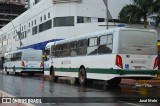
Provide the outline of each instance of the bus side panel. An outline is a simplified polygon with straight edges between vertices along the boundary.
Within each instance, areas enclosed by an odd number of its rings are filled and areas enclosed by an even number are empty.
[[[15,66],[15,71],[16,72],[21,72],[22,71],[21,62],[22,61],[15,61],[13,62],[9,62],[5,63],[5,67],[7,67],[7,71],[12,72],[14,71],[14,70],[13,70]]]
[[[117,65],[116,67],[115,64],[116,54],[103,54],[105,55],[101,55],[97,56],[98,55],[86,56],[73,57],[65,58],[54,58],[53,61],[54,61],[55,73],[56,76],[63,76],[78,77],[78,73],[80,68],[80,66],[84,66],[87,74],[87,78],[91,79],[95,79],[108,80],[118,76],[118,74],[116,70],[114,69],[117,69]],[[49,62],[45,64],[47,65],[45,66],[49,66]],[[48,73],[46,72],[45,72],[46,74]]]

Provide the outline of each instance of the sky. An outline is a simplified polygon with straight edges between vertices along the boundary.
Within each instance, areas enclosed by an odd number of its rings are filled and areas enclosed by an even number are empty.
[[[119,13],[122,8],[128,4],[132,3],[129,1],[131,0],[108,0],[108,4],[109,10],[111,14],[113,19],[117,19]]]

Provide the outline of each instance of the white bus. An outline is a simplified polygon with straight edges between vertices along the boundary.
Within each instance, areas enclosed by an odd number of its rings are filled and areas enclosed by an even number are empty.
[[[22,50],[13,51],[15,52],[10,52],[5,54],[5,60],[4,67],[6,68],[4,68],[8,76],[9,73],[14,73],[16,76],[19,72],[22,76],[23,73],[33,73],[31,74],[38,73],[43,73],[43,69],[42,54],[42,50],[28,49],[20,49]]]
[[[104,31],[91,33],[77,37],[75,37],[55,42],[56,43],[49,43],[46,47],[46,49],[50,55],[46,62],[44,64],[44,74],[49,75],[53,71],[56,79],[61,76],[65,76],[74,77],[79,81],[81,85],[85,84],[88,79],[107,80],[109,84],[113,84],[117,85],[121,82],[121,78],[144,79],[149,79],[153,78],[157,76],[158,64],[157,42],[157,32],[154,30],[143,29],[125,28],[115,28],[109,29]]]

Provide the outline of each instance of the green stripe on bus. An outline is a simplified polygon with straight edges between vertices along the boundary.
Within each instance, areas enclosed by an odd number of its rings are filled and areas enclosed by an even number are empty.
[[[128,74],[134,74],[145,75],[143,74],[150,75],[156,75],[158,72],[158,70],[124,70],[110,69],[103,69],[89,68],[91,69],[87,68],[86,67],[86,72],[89,73],[105,74],[119,74],[123,75]],[[55,68],[55,71],[60,72],[78,72],[79,70],[79,68]],[[49,71],[48,67],[47,69],[44,69],[44,71]]]
[[[123,70],[120,72],[123,76],[123,74],[143,74],[152,75],[156,75],[158,72],[158,70]]]
[[[50,68],[44,68],[44,71],[50,71]]]

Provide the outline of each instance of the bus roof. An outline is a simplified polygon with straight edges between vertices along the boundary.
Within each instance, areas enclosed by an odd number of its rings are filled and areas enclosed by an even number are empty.
[[[5,53],[4,56],[8,55],[9,54],[18,53],[22,51],[23,50],[16,50],[16,51]]]
[[[34,50],[36,49],[29,48],[28,49],[24,49],[16,50],[11,52],[5,53],[5,55],[3,56],[5,56],[9,54],[17,53],[27,50],[27,51],[30,50]],[[40,51],[41,51],[41,50],[40,49]]]
[[[100,36],[106,34],[111,34],[116,31],[123,30],[128,31],[126,30],[139,31],[143,31],[152,32],[156,33],[156,31],[152,29],[145,29],[131,28],[119,27],[117,28],[113,28],[101,31],[99,31],[87,34],[74,37],[65,39],[66,40],[55,41],[57,42],[51,42],[46,45],[46,48],[50,48],[52,45],[57,44],[62,44],[67,42],[71,42],[76,40],[85,39],[93,37]]]
[[[49,42],[48,44],[47,42],[46,49],[51,47],[51,46],[55,44],[55,42]]]

